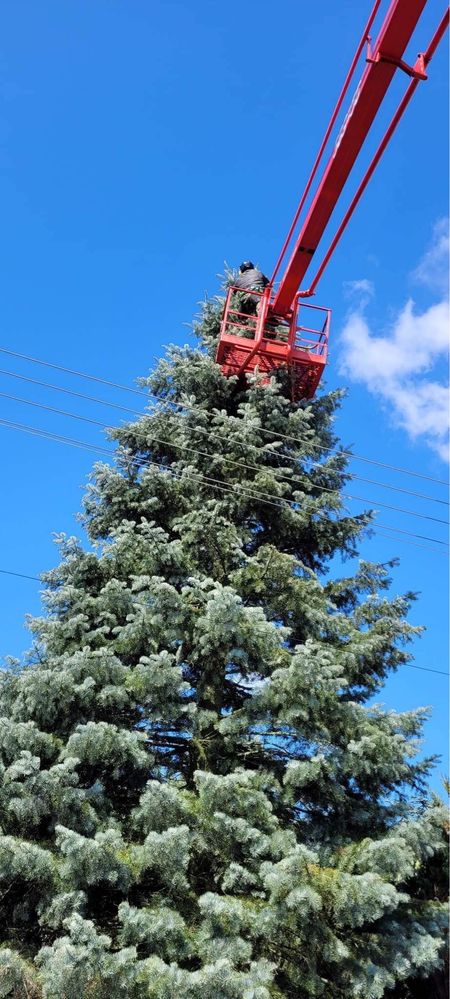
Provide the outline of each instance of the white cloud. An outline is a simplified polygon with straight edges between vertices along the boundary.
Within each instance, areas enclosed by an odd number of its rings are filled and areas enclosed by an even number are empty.
[[[449,252],[450,248],[449,233],[449,218],[442,218],[435,224],[431,243],[412,275],[414,280],[448,296],[449,276]]]
[[[373,282],[365,278],[364,279],[349,281],[345,281],[343,286],[344,288],[344,294],[346,298],[365,297],[369,299],[374,297],[375,291]]]
[[[410,298],[397,315],[388,330],[380,336],[372,332],[364,311],[373,292],[372,283],[365,280],[347,283],[351,288],[351,294],[359,294],[359,304],[349,314],[341,335],[342,352],[340,366],[341,373],[362,384],[388,406],[395,423],[404,428],[412,439],[422,438],[443,460],[448,460],[448,439],[449,407],[448,386],[432,369],[447,357],[449,337],[449,305],[447,297],[442,296],[447,269],[445,262],[448,258],[448,226],[441,221],[435,226],[432,243],[414,273],[413,278],[441,292],[441,299],[423,311],[418,311]]]

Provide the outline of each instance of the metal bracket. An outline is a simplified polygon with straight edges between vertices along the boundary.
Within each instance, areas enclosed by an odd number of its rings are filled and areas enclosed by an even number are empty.
[[[366,62],[374,64],[379,63],[386,63],[391,64],[400,69],[413,79],[422,80],[428,80],[425,70],[426,66],[424,53],[419,53],[415,65],[411,66],[401,59],[384,53],[379,50],[373,55],[371,48],[370,39],[367,42],[367,49]]]

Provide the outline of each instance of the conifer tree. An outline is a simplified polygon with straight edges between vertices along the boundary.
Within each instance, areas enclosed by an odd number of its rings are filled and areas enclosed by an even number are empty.
[[[372,515],[346,513],[347,460],[332,431],[340,393],[319,396],[313,403],[292,404],[283,371],[264,386],[255,375],[246,386],[225,378],[213,360],[222,303],[210,300],[196,326],[199,347],[171,348],[146,383],[158,399],[140,419],[116,429],[116,465],[97,464],[85,496],[84,520],[92,546],[85,550],[75,538],[59,537],[61,564],[45,576],[45,616],[29,621],[34,643],[25,665],[12,662],[1,678],[0,997],[130,999],[276,999],[414,997],[441,973],[445,904],[441,875],[444,823],[441,806],[425,790],[431,762],[417,757],[424,710],[399,714],[373,705],[387,675],[408,662],[407,644],[418,630],[405,620],[412,595],[389,596],[391,566],[360,562],[356,573],[337,579],[327,573],[333,556],[354,556]]]

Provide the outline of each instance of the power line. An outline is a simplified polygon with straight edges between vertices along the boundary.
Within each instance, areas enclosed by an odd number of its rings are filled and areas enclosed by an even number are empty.
[[[448,542],[422,535],[415,532],[413,533],[404,530],[397,527],[392,527],[388,525],[380,524],[378,521],[377,526],[377,530],[379,526],[384,530],[394,531],[397,533],[403,534],[423,540],[428,541],[432,541],[441,545],[448,548]]]
[[[323,451],[329,451],[338,455],[342,455],[346,456],[350,459],[357,459],[384,468],[440,484],[448,487],[449,482],[404,468],[366,457],[349,451],[343,450],[336,452],[336,448],[327,447],[309,442],[307,438],[289,436],[277,431],[269,431],[261,427],[258,429],[263,433],[269,433],[274,436],[296,443],[309,443],[311,447]]]
[[[9,370],[0,368],[0,374],[6,375],[22,381],[101,405],[140,417],[144,415],[141,411],[135,410],[92,396],[36,379],[31,378]],[[448,507],[449,503],[445,500],[402,487],[364,477],[354,473],[344,473],[347,479],[358,480],[379,487],[411,496]],[[266,448],[241,440],[236,442],[239,446],[266,456],[271,454],[278,456],[279,452],[271,451]],[[222,434],[217,434],[199,426],[195,425],[192,429],[204,435],[209,439],[224,441],[229,439]],[[295,465],[299,459],[283,454],[283,459]],[[16,397],[3,394],[7,398],[27,402],[29,400],[20,400]],[[312,462],[313,467],[322,467],[321,462]],[[339,452],[334,453],[339,457]]]
[[[275,499],[266,499],[275,495],[262,493],[255,490],[244,489],[237,484],[227,484],[210,476],[206,476],[201,473],[187,473],[184,469],[180,470],[154,461],[142,461],[129,457],[128,463],[139,469],[153,467],[165,472],[171,473],[174,477],[185,478],[198,482],[205,482],[229,494],[239,494],[257,499],[266,504],[281,509],[286,508],[295,509],[295,502],[279,497]],[[6,420],[0,418],[0,424],[9,428],[25,432],[51,440],[90,451],[96,454],[103,453],[113,460],[116,458],[116,452],[98,445],[67,437],[51,432]]]
[[[448,507],[449,503],[445,500],[393,485],[378,480],[374,480],[352,473],[342,472],[347,479],[357,480],[371,484],[380,487],[391,490],[439,504]],[[251,449],[265,456],[270,455],[279,456],[295,465],[298,459],[291,456],[268,450],[265,448],[250,444],[244,441],[237,441],[238,445],[244,447]],[[195,425],[191,429],[205,435],[209,438],[228,442],[230,438],[217,434]],[[321,462],[313,462],[312,467],[322,468]],[[333,452],[336,457],[346,452]],[[314,485],[314,489],[327,488]],[[244,467],[257,467],[248,465]]]
[[[9,400],[41,409],[45,411],[64,416],[96,426],[103,430],[114,429],[96,420],[33,401],[25,399],[6,393],[0,392],[0,396]],[[341,492],[342,497],[352,500],[372,504],[376,507],[380,507],[414,517],[431,521],[438,524],[449,525],[448,521],[433,516],[429,514],[425,514],[357,495]],[[208,452],[204,452],[196,448],[165,440],[152,434],[135,432],[136,438],[143,437],[147,440],[149,436],[155,442],[173,448],[210,458],[215,457]],[[260,467],[231,459],[225,455],[217,455],[223,460],[240,468],[261,472]],[[312,483],[311,488],[317,492],[334,494],[338,491],[330,487],[320,486]],[[310,485],[296,476],[289,477],[281,473],[281,477],[291,483],[299,482],[303,487]]]
[[[42,584],[43,580],[39,577],[0,568],[0,575],[6,575],[38,582]],[[438,674],[444,676],[450,676],[448,672],[439,670],[434,668],[420,666],[416,664],[413,664],[408,662],[401,665],[427,672]]]
[[[388,539],[392,542],[394,540],[398,542],[399,541],[423,550],[431,550],[435,551],[435,549],[431,549],[428,545],[425,545],[401,538],[395,537],[395,540],[392,535],[386,534],[377,527],[376,532],[377,536],[382,537]],[[435,541],[438,539],[429,539]],[[396,530],[395,528],[390,530]]]
[[[13,356],[54,369],[62,371],[65,373],[77,376],[121,390],[133,393],[138,395],[147,396],[145,392],[123,384],[112,381],[67,367],[62,366],[55,363],[36,358],[26,354],[17,352],[0,346],[0,352]]]
[[[362,460],[375,465],[438,483],[446,486],[448,484],[442,480],[406,469],[349,452],[345,451],[337,452],[332,448],[312,444],[307,438],[296,438],[288,435],[284,435],[276,431],[268,431],[264,428],[258,428],[261,432],[297,443],[305,443],[317,449],[329,451],[339,455],[341,454],[352,459]],[[128,391],[141,396],[148,398],[147,393],[122,384],[110,381],[102,378],[49,362],[43,361],[18,352],[11,351],[1,347],[0,351],[30,361],[90,380],[121,390]],[[88,450],[96,452],[101,451],[114,459],[115,453],[105,448],[100,448],[95,445],[91,445],[86,442],[78,441],[45,431],[41,431],[36,428],[27,427],[12,423],[11,421],[1,420],[0,423],[5,426],[35,434],[42,437]],[[138,412],[125,407],[89,396],[33,379],[0,369],[0,373],[11,375],[25,381],[46,387],[90,401],[102,404],[135,415],[141,415]],[[203,481],[209,481],[213,484],[215,488],[220,488],[226,492],[235,492],[234,487],[230,488],[216,480],[200,475],[195,476],[187,475],[184,471],[183,475],[192,479],[200,479]],[[10,570],[0,569],[1,575],[8,575],[33,581],[42,582],[41,578]],[[448,677],[450,673],[429,667],[425,667],[410,663],[405,663],[408,667]],[[386,530],[393,532],[397,532],[420,538],[425,537],[421,535],[414,535],[410,532],[400,531],[400,528],[395,528],[385,525],[380,525]],[[155,466],[165,471],[169,471],[173,474],[177,474],[175,470],[154,462],[150,462],[149,465]],[[269,504],[279,506],[286,505],[293,506],[294,504],[279,497],[283,501]],[[63,411],[53,410],[62,414],[78,419],[86,420],[86,418],[80,417],[75,414],[70,414]],[[401,490],[383,483],[373,482],[373,484],[379,485],[394,489],[397,491],[407,492],[407,490]],[[221,437],[221,435],[214,435],[197,426],[195,429],[207,434],[210,437]],[[253,497],[259,499],[263,502],[270,502],[263,498],[264,494],[253,493]],[[382,536],[391,539],[391,536],[384,534],[376,528],[369,528]],[[244,447],[248,447],[263,451],[263,449],[258,448],[245,442],[240,442]],[[439,554],[438,550],[422,545],[415,545],[416,547],[425,548],[430,551],[434,551]],[[422,496],[419,494],[413,494],[425,499],[432,500],[443,503],[444,501],[435,500],[435,498]],[[96,421],[89,420],[88,422],[94,423],[106,430],[106,426],[101,424]],[[175,404],[178,408],[187,409],[191,408],[181,404]],[[363,479],[359,476],[353,475],[350,477],[362,479],[362,481],[372,481]],[[439,539],[425,539],[442,544]],[[17,399],[15,400],[24,403],[29,403],[29,400],[23,400]],[[142,462],[136,462],[132,461],[132,463],[141,466]],[[414,544],[414,542],[403,540],[407,544]],[[363,498],[349,496],[348,498],[352,499]],[[40,408],[51,409],[51,407],[40,406]],[[364,503],[372,501],[363,499]],[[188,449],[196,451],[201,454],[197,449]],[[168,446],[174,446],[170,441]],[[400,508],[387,507],[391,509],[398,509]],[[314,487],[323,490],[323,487]],[[161,443],[169,443],[162,441],[157,441]],[[31,403],[33,405],[39,405],[41,404]],[[239,489],[241,493],[246,491]],[[407,513],[411,511],[399,511]],[[426,518],[435,520],[437,518]],[[335,491],[330,489],[329,492]],[[249,468],[252,466],[244,466]]]
[[[343,474],[349,479],[365,482],[380,487],[443,505],[449,507],[448,501],[401,487],[377,480],[373,480],[354,473],[344,472]],[[245,448],[253,450],[266,456],[271,455],[282,457],[284,461],[288,461],[295,465],[299,459],[292,456],[284,454],[280,456],[280,452],[268,450],[267,448],[254,445],[244,441],[237,441],[238,445]],[[205,435],[206,437],[223,441],[227,441],[230,439],[223,435],[212,432],[195,425],[192,429]],[[313,462],[311,467],[323,467],[320,462]],[[338,452],[334,451],[333,455],[337,457],[347,452]]]
[[[0,368],[0,374],[9,376],[31,384],[40,386],[91,402],[103,405],[109,408],[113,408],[132,415],[142,416],[141,412],[124,406],[82,393],[50,383],[36,379],[5,369]]]
[[[446,671],[442,671],[434,668],[420,666],[416,664],[408,663],[403,664],[411,668],[423,671],[437,674],[448,677],[450,676],[450,673]]]
[[[7,396],[15,401],[24,402],[30,405],[62,415],[69,416],[82,421],[99,427],[103,430],[109,429],[104,424],[86,417],[81,416],[26,400],[17,399],[17,397]],[[174,444],[153,436],[153,441],[166,445],[207,457],[211,457],[208,452],[202,452],[197,449],[178,444]],[[409,511],[387,504],[380,503],[377,505],[393,510],[415,516],[421,519],[426,519],[445,524],[446,522],[426,515]],[[286,500],[284,497],[275,497],[273,493],[264,493],[259,490],[258,493],[259,498],[266,497],[270,501],[276,500],[276,505],[283,505],[296,506],[295,501]],[[220,456],[226,461],[237,466],[260,471],[257,466],[249,466],[243,463],[235,461],[224,456]],[[364,502],[376,502],[369,499],[351,495],[343,492],[341,495],[352,500],[360,500]],[[334,489],[318,486],[312,486],[320,492],[335,493]],[[207,476],[199,475],[211,482],[219,483],[223,485],[220,480]],[[443,545],[446,544],[438,539],[429,538],[422,536],[424,540],[430,540]],[[133,459],[132,463],[140,467],[142,463],[139,459]],[[114,457],[114,453],[107,449],[102,449],[109,455]],[[165,467],[156,462],[149,462],[160,467]],[[286,481],[301,481],[301,480],[293,478]],[[392,530],[398,530],[395,528],[388,528]],[[233,489],[234,484],[231,484],[231,489]],[[256,495],[254,488],[252,493]],[[95,444],[92,446],[95,451]],[[0,396],[5,394],[0,392]],[[409,533],[404,531],[400,533]]]
[[[5,575],[9,575],[25,579],[41,582],[41,578],[33,576],[13,571],[12,570],[0,569],[0,574]]]
[[[363,461],[381,467],[446,486],[450,484],[446,481],[408,469],[344,450],[337,452],[335,448],[314,444],[307,438],[296,437],[259,427],[259,432],[297,443],[306,443],[315,450],[326,451],[345,456],[350,459]],[[161,401],[154,394],[112,381],[51,362],[46,361],[0,346],[0,352],[34,363],[38,364],[73,375],[124,391],[130,392],[148,399],[150,396],[160,403]],[[185,404],[175,402],[170,405],[189,411],[193,409]]]
[[[297,503],[279,497],[277,501],[273,499],[266,499],[265,496],[274,494],[262,494],[254,490],[250,492],[236,484],[230,486],[214,478],[197,473],[193,475],[184,470],[180,471],[171,467],[152,461],[143,462],[130,458],[129,463],[137,468],[148,467],[155,467],[161,471],[170,473],[175,477],[188,479],[192,481],[205,483],[228,494],[232,495],[237,493],[247,497],[259,500],[263,504],[283,509],[287,507],[295,510]],[[113,460],[117,457],[116,452],[98,445],[67,437],[51,432],[6,420],[0,418],[0,425],[46,439],[67,445],[87,450],[96,454],[103,453]],[[440,539],[430,538],[393,527],[387,527],[388,530],[405,534],[412,538],[422,538],[441,545],[446,545]],[[445,555],[446,553],[439,549],[428,547],[429,550],[437,554]],[[378,529],[367,523],[367,529],[378,534]],[[361,517],[362,513],[354,516]]]

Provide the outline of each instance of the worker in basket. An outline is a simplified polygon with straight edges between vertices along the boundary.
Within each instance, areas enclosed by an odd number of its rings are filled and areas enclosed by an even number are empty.
[[[252,291],[261,292],[269,285],[269,280],[263,272],[254,265],[252,261],[248,260],[241,263],[239,269],[239,276],[235,282],[235,287],[238,291],[239,299],[233,304],[240,312],[250,317],[258,315],[261,302],[261,296],[248,294]],[[271,339],[287,340],[287,325],[280,319],[274,317],[266,323],[266,336]],[[253,337],[253,328],[251,334]]]
[[[269,279],[250,261],[245,261],[240,264],[239,271],[239,276],[235,282],[235,286],[239,291],[246,292],[255,291],[262,292],[269,283]],[[261,297],[249,294],[245,296],[245,302],[241,303],[245,306],[245,312],[248,314],[256,314]]]

